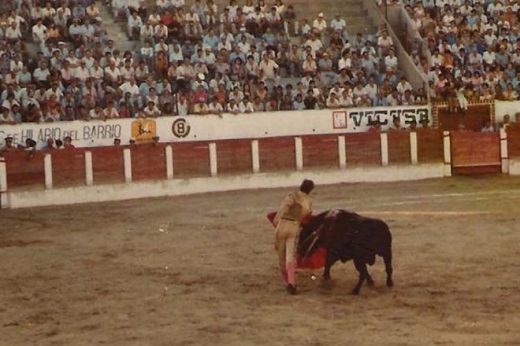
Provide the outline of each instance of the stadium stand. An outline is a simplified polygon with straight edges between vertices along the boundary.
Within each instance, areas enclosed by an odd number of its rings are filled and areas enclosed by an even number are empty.
[[[437,2],[425,1],[406,2],[402,4],[430,53],[416,61],[428,81],[433,101],[447,101],[451,111],[467,109],[468,102],[484,102],[496,99],[512,101],[520,99],[520,38],[519,33],[520,5],[519,1],[497,0],[482,2],[473,1]]]
[[[45,122],[133,117],[154,117],[173,114],[245,113],[266,111],[420,104],[428,102],[425,89],[414,89],[399,66],[395,44],[384,26],[374,26],[360,0],[348,0],[348,5],[332,0],[318,2],[309,7],[305,1],[297,0],[288,6],[279,0],[272,3],[201,0],[186,3],[182,0],[130,1],[115,0],[105,3],[90,0],[34,1],[2,1],[6,14],[0,21],[0,59],[2,116],[0,123]]]

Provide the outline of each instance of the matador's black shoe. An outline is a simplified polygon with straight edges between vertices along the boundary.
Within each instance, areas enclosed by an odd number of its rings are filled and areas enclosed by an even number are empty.
[[[295,286],[290,284],[289,283],[286,287],[287,290],[289,294],[293,295],[297,295],[297,290]]]

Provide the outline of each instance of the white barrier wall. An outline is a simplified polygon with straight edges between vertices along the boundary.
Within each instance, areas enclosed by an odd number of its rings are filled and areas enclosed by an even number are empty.
[[[337,134],[367,131],[372,121],[377,119],[382,122],[383,131],[391,124],[394,117],[399,117],[402,126],[407,127],[413,119],[418,123],[425,118],[431,120],[431,106],[403,106],[399,107],[382,107],[311,111],[271,112],[235,115],[231,114],[197,116],[193,115],[185,117],[163,117],[152,119],[114,119],[106,121],[81,121],[46,123],[39,124],[29,123],[14,125],[0,125],[0,148],[6,136],[13,136],[15,144],[24,144],[27,137],[35,140],[40,148],[44,146],[48,138],[61,139],[69,135],[76,147],[111,146],[115,138],[120,138],[123,144],[127,144],[132,137],[138,142],[151,141],[152,137],[159,136],[161,142],[193,141],[250,138],[259,138],[283,136],[296,136],[314,134]]]
[[[305,178],[313,179],[315,183],[321,185],[343,183],[374,182],[439,178],[444,176],[443,163],[429,164],[364,168],[351,168],[347,170],[329,171],[312,171],[285,173],[253,174],[234,176],[182,179],[169,180],[121,184],[100,185],[75,187],[45,190],[17,191],[8,192],[9,202],[9,208],[18,208],[55,205],[64,205],[82,203],[112,201],[150,197],[175,196],[199,193],[218,192],[245,189],[272,188],[295,186]]]

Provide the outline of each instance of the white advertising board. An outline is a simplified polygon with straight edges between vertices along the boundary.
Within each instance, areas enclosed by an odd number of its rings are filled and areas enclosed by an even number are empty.
[[[510,117],[510,121],[513,122],[515,121],[515,114],[520,112],[520,101],[500,101],[496,100],[495,103],[495,116],[496,124],[499,125],[503,122],[504,115],[508,114]]]
[[[419,106],[383,107],[309,111],[272,112],[235,115],[231,114],[198,116],[194,115],[183,117],[163,117],[151,119],[116,119],[105,121],[82,121],[43,123],[27,123],[15,125],[0,125],[0,139],[2,147],[5,136],[13,136],[15,144],[23,144],[28,137],[35,140],[42,148],[48,138],[59,139],[70,136],[75,147],[109,146],[115,138],[120,138],[123,145],[127,144],[132,137],[138,142],[151,141],[153,136],[160,136],[160,142],[200,141],[247,138],[261,138],[270,137],[364,132],[368,130],[372,121],[378,119],[382,124],[383,131],[391,124],[394,117],[399,117],[402,126],[407,127],[414,119],[417,123],[426,118],[431,122],[431,106]]]

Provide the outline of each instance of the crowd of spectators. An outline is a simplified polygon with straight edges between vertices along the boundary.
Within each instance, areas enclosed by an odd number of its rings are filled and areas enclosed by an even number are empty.
[[[420,56],[414,51],[412,55],[416,63],[427,77],[432,100],[445,100],[449,102],[451,111],[466,109],[468,101],[507,100],[520,100],[520,1],[506,0],[456,0],[450,1],[418,0],[412,1],[404,0],[403,5],[417,27],[431,54],[431,60]]]
[[[170,115],[240,113],[286,110],[406,105],[427,103],[426,90],[414,90],[399,69],[393,41],[383,26],[375,36],[347,32],[345,20],[338,15],[328,23],[321,12],[312,20],[297,18],[293,7],[278,0],[271,4],[247,0],[240,6],[233,0],[224,8],[219,8],[210,0],[196,0],[192,6],[186,6],[183,0],[157,0],[156,7],[151,10],[140,0],[113,0],[109,3],[98,3],[93,0],[20,0],[3,2],[8,14],[0,19],[0,94],[1,100],[0,123],[44,122]],[[105,6],[126,31],[129,38],[139,47],[134,51],[120,52],[108,35],[99,11]],[[27,42],[38,45],[37,55],[31,56],[26,50]]]

